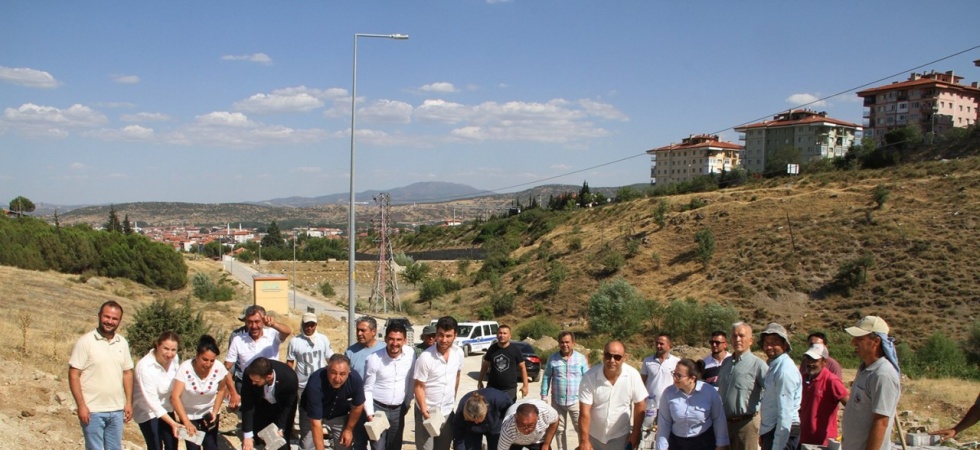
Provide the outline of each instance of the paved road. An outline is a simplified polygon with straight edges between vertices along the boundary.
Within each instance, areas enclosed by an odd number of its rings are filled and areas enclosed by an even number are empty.
[[[292,309],[305,312],[310,307],[314,308],[316,313],[330,316],[343,321],[347,320],[348,312],[334,304],[307,295],[297,290],[294,299],[292,289],[289,295],[290,302],[289,307]],[[252,276],[260,272],[252,267],[251,265],[232,260],[230,256],[224,256],[222,263],[223,269],[250,288],[253,284]]]

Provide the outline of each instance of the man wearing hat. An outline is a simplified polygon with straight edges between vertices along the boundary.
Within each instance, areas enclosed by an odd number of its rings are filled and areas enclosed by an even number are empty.
[[[421,335],[421,342],[415,346],[415,352],[417,357],[425,350],[431,346],[435,343],[436,335],[436,328],[432,325],[428,325],[423,328]]]
[[[308,312],[301,317],[301,326],[302,332],[293,338],[289,343],[287,353],[287,365],[296,371],[298,382],[298,398],[303,398],[303,392],[312,373],[321,368],[325,367],[327,359],[333,355],[329,340],[325,335],[317,332],[318,318],[316,314]],[[300,439],[300,448],[304,450],[310,450],[314,448],[313,438],[308,415],[307,405],[301,402],[299,409]]]
[[[894,416],[900,395],[900,378],[898,362],[893,342],[888,336],[889,327],[882,318],[875,316],[866,316],[855,325],[844,330],[854,337],[851,342],[855,349],[856,354],[861,361],[842,420],[842,450],[886,450],[891,448],[890,438]]]
[[[765,377],[761,407],[760,441],[763,450],[794,450],[798,447],[800,438],[800,415],[802,380],[799,372],[789,355],[791,348],[785,328],[777,323],[770,323],[761,333],[762,348],[768,359],[768,370]]]
[[[834,438],[838,436],[837,420],[839,404],[846,404],[848,393],[841,380],[827,368],[826,347],[821,344],[813,344],[804,355],[802,365],[804,369],[802,398],[800,411],[801,427],[801,444],[810,444],[822,446],[826,446],[829,438]]]

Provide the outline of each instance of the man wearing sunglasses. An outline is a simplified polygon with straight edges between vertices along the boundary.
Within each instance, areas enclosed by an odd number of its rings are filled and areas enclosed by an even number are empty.
[[[589,369],[583,377],[580,385],[579,450],[618,450],[638,448],[640,440],[646,401],[648,394],[638,371],[626,363],[626,350],[620,341],[610,341],[604,348],[602,363]]]
[[[701,360],[704,362],[704,370],[702,374],[702,380],[716,387],[721,365],[725,359],[731,355],[727,352],[728,344],[727,337],[724,331],[719,330],[712,332],[709,342],[711,353]]]

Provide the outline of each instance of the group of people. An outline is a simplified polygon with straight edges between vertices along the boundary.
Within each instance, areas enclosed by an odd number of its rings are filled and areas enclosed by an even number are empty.
[[[671,356],[671,336],[657,335],[655,354],[645,358],[639,370],[628,365],[624,343],[613,340],[604,346],[601,363],[590,367],[585,356],[575,350],[575,335],[565,330],[558,335],[559,349],[544,362],[540,399],[529,399],[525,360],[510,342],[510,327],[500,326],[494,346],[484,355],[477,390],[457,398],[464,356],[455,342],[458,324],[451,316],[442,317],[422,332],[422,342],[412,351],[404,325],[391,323],[379,341],[375,319],[364,316],[355,321],[357,341],[343,353],[334,354],[327,337],[317,332],[317,315],[308,312],[301,317],[302,333],[289,341],[286,363],[278,361],[279,347],[293,331],[257,306],[248,306],[239,318],[246,324],[233,334],[223,365],[216,363],[221,351],[213,336],[201,336],[193,360],[179,361],[180,337],[172,332],[161,333],[148,353],[134,365],[126,339],[116,333],[124,311],[117,302],[108,301],[99,308],[97,328],[76,341],[69,362],[69,379],[87,449],[120,449],[124,422],[136,420],[149,449],[177,449],[178,435],[205,435],[200,446],[188,441],[187,449],[217,449],[217,432],[223,400],[232,409],[240,407],[243,450],[255,449],[258,431],[275,424],[287,450],[298,411],[300,448],[322,450],[328,438],[335,450],[401,450],[407,412],[414,408],[416,449],[423,450],[479,450],[485,438],[490,450],[535,450],[570,450],[567,436],[569,422],[577,433],[580,450],[618,450],[639,448],[642,434],[656,426],[656,450],[768,450],[797,449],[800,444],[824,445],[839,437],[837,422],[838,405],[845,404],[841,445],[846,450],[887,450],[900,390],[899,366],[886,322],[872,315],[846,329],[861,365],[849,392],[843,385],[839,364],[829,356],[823,333],[808,336],[809,347],[798,366],[789,358],[790,342],[786,328],[772,322],[758,335],[767,362],[751,353],[755,335],[747,322],[734,323],[729,333],[718,331],[710,335],[711,354],[698,361]],[[954,429],[938,431],[947,438],[980,419],[980,396],[977,405]],[[518,382],[523,398],[517,401]]]

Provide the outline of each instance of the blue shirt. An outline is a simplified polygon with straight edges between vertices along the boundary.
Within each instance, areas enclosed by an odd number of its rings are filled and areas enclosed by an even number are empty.
[[[657,450],[668,450],[668,439],[670,434],[680,437],[687,438],[699,436],[712,427],[715,438],[715,447],[728,446],[730,442],[728,437],[727,422],[724,413],[721,398],[716,389],[702,381],[697,381],[695,386],[690,395],[686,394],[674,385],[668,386],[663,392],[660,399],[656,445]]]
[[[461,442],[467,434],[483,435],[500,434],[502,421],[508,408],[514,403],[510,396],[490,387],[468,393],[462,397],[453,418],[453,439]],[[478,393],[485,398],[487,405],[487,413],[485,419],[478,424],[464,419],[464,406],[474,393]]]
[[[357,373],[352,371],[343,385],[336,389],[329,383],[326,367],[317,370],[310,376],[303,394],[302,404],[306,407],[307,414],[310,419],[321,420],[327,420],[348,415],[352,408],[363,405],[365,401],[363,381]]]
[[[790,426],[800,423],[799,412],[802,396],[802,379],[799,371],[788,354],[784,353],[770,362],[764,381],[764,389],[761,406],[761,414],[760,435],[776,429],[772,448],[779,449],[784,448],[789,439]]]
[[[579,352],[573,351],[567,360],[558,352],[553,353],[548,359],[544,368],[541,383],[541,397],[546,399],[553,384],[552,398],[554,405],[565,406],[577,404],[580,383],[583,376],[589,367],[587,359]]]
[[[381,349],[386,347],[385,342],[377,339],[375,345],[369,348],[360,343],[356,343],[348,347],[345,354],[350,360],[350,367],[352,372],[356,372],[360,377],[363,380],[365,376],[365,369],[367,357],[371,354]]]

